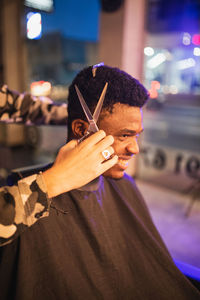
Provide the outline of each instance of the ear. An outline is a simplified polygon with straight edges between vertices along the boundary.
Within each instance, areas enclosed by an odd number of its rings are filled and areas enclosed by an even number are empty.
[[[73,120],[71,125],[73,136],[74,134],[74,137],[79,139],[80,138],[85,135],[89,126],[89,124],[85,121],[80,119],[76,119],[74,120]]]

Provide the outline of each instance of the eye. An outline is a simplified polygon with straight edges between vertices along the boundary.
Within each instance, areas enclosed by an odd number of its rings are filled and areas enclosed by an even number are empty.
[[[120,136],[124,138],[131,136],[127,134],[123,134],[123,135]]]
[[[137,141],[138,137],[139,139],[140,133],[136,134],[131,134],[127,133],[129,134],[123,133],[125,134],[122,134],[117,137],[119,140],[120,141],[128,141],[126,140],[135,138]]]
[[[118,136],[118,138],[120,141],[124,141],[131,137],[131,135],[129,134],[122,134]]]

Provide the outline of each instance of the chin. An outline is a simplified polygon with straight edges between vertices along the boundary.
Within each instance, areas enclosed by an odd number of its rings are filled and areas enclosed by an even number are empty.
[[[126,171],[122,170],[116,169],[116,167],[112,167],[112,168],[108,170],[104,173],[103,174],[104,177],[108,177],[114,179],[120,179],[124,176],[124,172]]]

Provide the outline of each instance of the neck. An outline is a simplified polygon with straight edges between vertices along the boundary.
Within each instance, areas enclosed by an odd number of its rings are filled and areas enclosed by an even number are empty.
[[[78,189],[78,190],[83,191],[94,191],[98,190],[102,182],[103,178],[101,175],[100,177],[98,177],[92,181],[85,185],[79,188]]]

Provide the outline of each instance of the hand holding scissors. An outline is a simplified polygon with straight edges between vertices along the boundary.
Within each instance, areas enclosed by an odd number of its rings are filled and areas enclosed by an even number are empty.
[[[91,113],[80,91],[77,86],[76,84],[75,87],[79,100],[87,119],[89,123],[89,125],[88,129],[86,133],[83,137],[78,140],[79,143],[85,139],[89,134],[99,131],[99,129],[96,123],[97,123],[101,109],[102,109],[102,107],[106,92],[108,84],[107,81],[106,83],[101,94],[98,102],[93,115]],[[108,150],[104,150],[102,153],[102,154],[105,159],[109,159],[111,154],[110,153]]]
[[[97,123],[99,116],[103,103],[105,96],[108,84],[107,82],[106,82],[96,107],[93,116],[91,113],[82,95],[77,86],[76,84],[75,87],[79,100],[84,112],[89,123],[89,126],[87,132],[79,141],[80,142],[87,137],[90,133],[94,133],[100,130],[98,128],[96,123]]]

